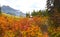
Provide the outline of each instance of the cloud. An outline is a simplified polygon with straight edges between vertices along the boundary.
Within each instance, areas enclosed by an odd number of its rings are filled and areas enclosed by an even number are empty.
[[[15,9],[17,9],[24,12],[29,12],[27,11],[33,12],[31,11],[35,9],[36,10],[40,10],[41,8],[41,10],[45,9],[46,5],[46,0],[0,0],[2,6],[3,5],[7,5]]]

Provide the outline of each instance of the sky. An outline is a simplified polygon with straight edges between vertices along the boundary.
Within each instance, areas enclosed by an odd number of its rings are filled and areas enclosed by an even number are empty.
[[[0,0],[0,5],[3,6],[4,5],[9,6],[15,9],[22,11],[24,13],[28,12],[32,12],[33,10],[38,11],[38,10],[42,10],[46,9],[46,0]]]

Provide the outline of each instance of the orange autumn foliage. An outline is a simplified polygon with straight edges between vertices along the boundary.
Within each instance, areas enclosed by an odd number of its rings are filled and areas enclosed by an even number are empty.
[[[43,19],[41,17],[37,18],[39,17],[27,18],[21,18],[23,19],[19,18],[19,20],[15,20],[15,18],[11,17],[4,16],[0,16],[0,30],[2,28],[4,32],[4,33],[3,37],[9,37],[7,36],[12,37],[16,37],[14,36],[18,37],[22,37],[20,36],[25,37],[43,37],[43,35],[39,26],[40,25],[41,25]],[[22,35],[21,36],[21,34],[22,34]]]

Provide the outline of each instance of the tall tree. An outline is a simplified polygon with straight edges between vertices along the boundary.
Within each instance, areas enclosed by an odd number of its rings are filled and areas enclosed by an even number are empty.
[[[53,21],[52,26],[56,28],[59,26],[60,26],[60,0],[47,0],[47,5],[48,11],[50,15],[50,19]],[[52,4],[53,4],[53,5],[52,6]]]
[[[30,13],[26,13],[26,17],[30,17]]]
[[[34,9],[33,12],[30,14],[33,16],[37,16],[37,11],[36,13]]]

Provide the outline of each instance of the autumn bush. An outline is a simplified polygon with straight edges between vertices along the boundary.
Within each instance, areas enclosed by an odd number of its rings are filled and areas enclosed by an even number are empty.
[[[8,16],[3,15],[1,16],[0,17],[0,37],[43,37],[43,35],[39,26],[41,23],[41,19],[36,17],[37,18],[33,17],[35,18],[19,18],[19,20],[16,19],[12,17],[8,17]],[[39,24],[39,25],[38,26],[38,24]]]

